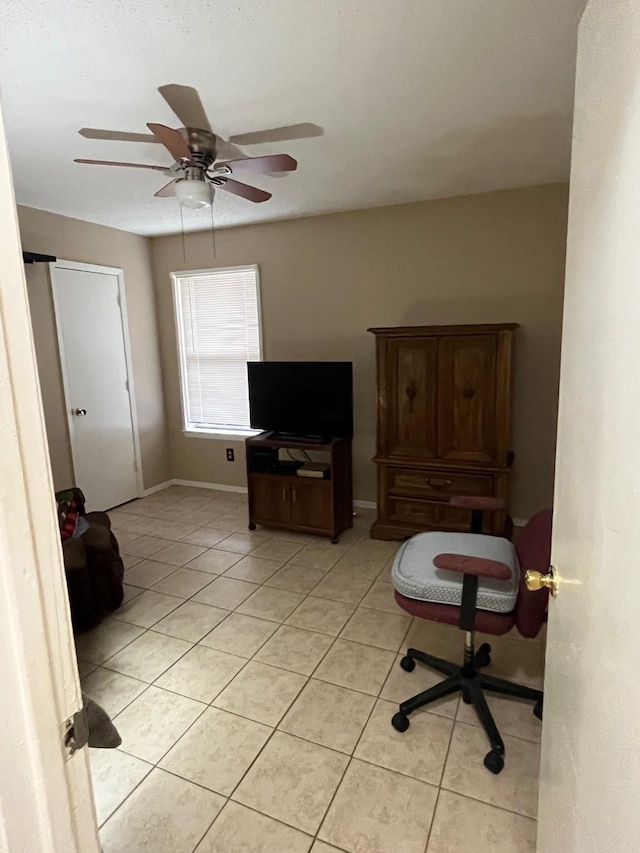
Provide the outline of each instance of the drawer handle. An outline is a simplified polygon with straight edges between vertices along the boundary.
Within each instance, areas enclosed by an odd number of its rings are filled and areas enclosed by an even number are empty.
[[[425,480],[426,484],[434,487],[435,488],[445,488],[452,485],[452,481],[448,479],[431,478],[427,477]]]
[[[282,493],[282,501],[285,502],[287,501],[287,489],[285,488],[283,488]]]

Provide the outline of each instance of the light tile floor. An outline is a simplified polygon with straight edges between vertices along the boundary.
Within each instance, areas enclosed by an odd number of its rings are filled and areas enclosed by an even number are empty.
[[[90,751],[97,808],[104,853],[336,853],[449,853],[472,850],[500,853],[532,853],[535,849],[540,726],[529,705],[498,697],[488,699],[506,743],[506,769],[496,778],[482,767],[488,744],[471,711],[454,696],[413,715],[408,732],[398,735],[389,724],[397,703],[436,682],[439,677],[419,665],[410,675],[399,668],[400,652],[409,644],[455,660],[461,653],[461,636],[455,629],[410,619],[394,602],[388,571],[397,545],[367,538],[373,514],[362,511],[336,547],[322,539],[286,532],[248,531],[243,496],[176,486],[110,513],[126,561],[126,603],[94,630],[76,638],[84,689],[112,714],[123,740],[120,750]],[[516,635],[490,640],[494,651],[491,672],[536,686],[543,680],[544,641],[524,641]]]

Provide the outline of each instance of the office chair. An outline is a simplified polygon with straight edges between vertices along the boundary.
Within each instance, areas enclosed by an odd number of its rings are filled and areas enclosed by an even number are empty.
[[[472,704],[488,738],[491,748],[484,760],[485,767],[493,773],[500,773],[504,766],[505,747],[484,695],[484,691],[530,700],[535,703],[533,713],[542,720],[543,692],[486,674],[480,671],[491,663],[491,646],[484,642],[476,652],[474,642],[475,630],[496,636],[505,634],[515,625],[522,636],[530,638],[536,637],[546,619],[548,589],[530,592],[524,583],[527,571],[547,572],[550,562],[552,513],[548,509],[532,517],[522,532],[515,547],[506,539],[482,534],[483,512],[505,510],[504,500],[493,498],[453,497],[450,502],[453,506],[472,511],[471,533],[421,532],[405,542],[398,551],[392,569],[392,580],[398,605],[408,613],[419,618],[458,626],[466,634],[462,666],[409,647],[400,664],[404,671],[412,672],[417,661],[447,676],[445,680],[401,703],[391,722],[397,732],[405,732],[409,726],[409,714],[421,707],[459,691],[465,703]]]

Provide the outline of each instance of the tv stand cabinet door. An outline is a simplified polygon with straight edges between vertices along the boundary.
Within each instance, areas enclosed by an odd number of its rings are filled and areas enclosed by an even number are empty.
[[[251,478],[250,489],[251,507],[250,512],[251,520],[261,524],[271,522],[288,525],[291,521],[291,501],[289,484],[284,480],[280,482],[276,479],[254,475]]]
[[[300,477],[300,482],[291,483],[291,520],[293,525],[308,528],[314,528],[327,532],[331,532],[333,527],[333,511],[331,493],[331,485],[328,481],[312,479],[306,480]]]

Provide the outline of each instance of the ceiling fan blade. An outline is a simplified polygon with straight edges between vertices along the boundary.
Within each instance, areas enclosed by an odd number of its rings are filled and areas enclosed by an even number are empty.
[[[85,138],[118,141],[145,142],[157,143],[159,141],[151,134],[133,133],[91,128],[83,128],[79,130],[79,134]]]
[[[284,141],[322,136],[324,133],[324,129],[313,123],[302,123],[293,125],[269,129],[232,136],[229,138],[229,142],[242,146],[256,144]]]
[[[175,196],[176,192],[175,184],[177,183],[176,178],[164,186],[153,195],[156,197],[168,197]]]
[[[189,147],[179,131],[173,129],[157,123],[147,123],[147,127],[151,130],[154,135],[169,151],[176,160],[185,159],[191,161],[192,155]]]
[[[272,194],[252,186],[227,178],[223,178],[224,182],[219,188],[222,189],[256,203],[264,202],[270,199]]]
[[[289,155],[285,154],[276,154],[228,161],[216,164],[216,168],[223,166],[229,167],[234,173],[238,171],[251,171],[263,173],[278,172],[289,172],[297,169],[297,161]]]
[[[159,92],[185,127],[197,128],[213,132],[196,88],[174,84],[169,84],[158,88]]]
[[[170,168],[169,166],[160,166],[145,164],[140,164],[125,162],[84,159],[76,158],[73,162],[84,164],[104,165],[111,166],[127,167],[154,170],[165,172],[169,172]]]
[[[216,136],[216,141],[217,157],[223,160],[228,161],[226,160],[241,159],[243,156],[243,151],[237,146],[229,142],[218,136]]]

